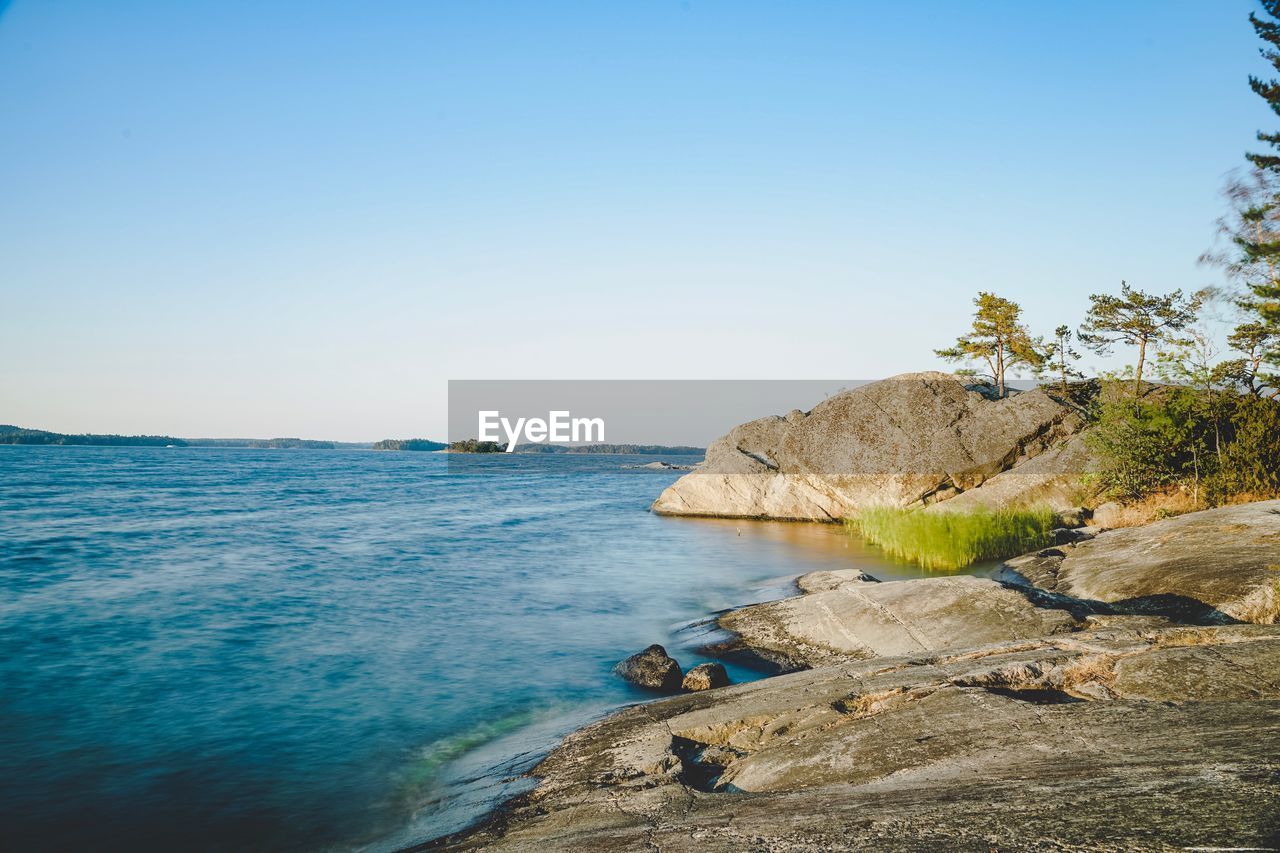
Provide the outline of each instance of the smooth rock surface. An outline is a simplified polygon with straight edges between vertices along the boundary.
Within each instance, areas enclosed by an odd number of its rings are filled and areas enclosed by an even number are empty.
[[[572,735],[533,771],[541,782],[496,818],[469,833],[436,842],[432,849],[737,851],[902,850],[1151,850],[1193,848],[1274,848],[1280,840],[1280,627],[1230,626],[1209,629],[1101,630],[957,651],[841,664],[632,707]]]
[[[745,607],[720,616],[719,625],[737,635],[735,639],[709,651],[732,652],[743,647],[786,670],[813,667],[841,660],[928,653],[942,649],[1045,636],[1080,629],[1085,615],[1054,607],[1039,606],[1025,591],[1005,586],[993,580],[966,575],[885,582],[878,582],[859,572],[845,572],[818,572],[803,576],[797,582],[804,595]]]
[[[644,650],[621,661],[614,667],[614,672],[626,681],[648,689],[672,692],[679,690],[682,682],[681,668],[677,661],[670,657],[663,646],[654,644]]]
[[[1090,522],[1093,526],[1110,529],[1119,526],[1123,513],[1123,508],[1120,504],[1113,501],[1109,501],[1100,505],[1093,510]]]
[[[830,397],[806,413],[797,411],[741,424],[709,446],[703,466],[668,487],[651,507],[662,514],[833,521],[869,505],[956,504],[957,508],[1000,507],[1032,502],[1066,510],[1074,504],[1073,492],[1089,460],[1082,442],[1071,440],[1084,425],[1077,412],[1041,389],[1016,393],[1004,400],[993,400],[954,374],[912,373],[858,387]]]
[[[730,682],[727,672],[723,664],[712,662],[696,665],[685,674],[682,684],[682,689],[689,692],[696,692],[728,686]]]
[[[1274,623],[1280,615],[1280,501],[1266,501],[1195,512],[1137,527],[1105,531],[1089,540],[1060,546],[1006,561],[1000,578],[1080,599],[1105,602],[1133,612],[1170,613],[1199,621]]]

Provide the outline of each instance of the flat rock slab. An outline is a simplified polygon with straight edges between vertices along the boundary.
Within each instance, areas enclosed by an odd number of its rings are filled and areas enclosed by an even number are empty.
[[[742,850],[1152,850],[1176,848],[1274,848],[1280,836],[1280,627],[1245,625],[1156,631],[1109,629],[927,655],[845,663],[632,707],[572,735],[533,771],[541,783],[487,825],[434,844],[442,849],[735,851]]]
[[[1000,577],[1011,582],[1032,585],[1078,599],[1104,602],[1139,612],[1181,611],[1208,622],[1238,621],[1272,625],[1280,614],[1280,501],[1265,501],[1186,514],[1140,527],[1106,531],[1087,541],[1057,547],[1007,561]]]
[[[817,666],[840,660],[919,654],[943,649],[1046,636],[1079,629],[1084,621],[1066,610],[1038,607],[1024,592],[987,579],[965,575],[889,582],[870,582],[858,572],[819,572],[804,576],[797,583],[808,594],[748,607],[723,615],[718,623],[738,636],[729,646],[744,647],[789,669]]]

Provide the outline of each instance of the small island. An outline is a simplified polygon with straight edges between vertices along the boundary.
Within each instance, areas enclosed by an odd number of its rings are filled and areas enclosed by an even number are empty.
[[[445,443],[424,439],[384,439],[374,443],[372,449],[376,451],[409,451],[436,452],[446,449],[449,445]]]

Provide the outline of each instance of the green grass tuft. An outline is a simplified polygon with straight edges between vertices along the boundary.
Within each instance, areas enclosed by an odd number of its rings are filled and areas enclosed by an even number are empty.
[[[930,512],[888,507],[866,508],[845,522],[848,528],[895,557],[914,562],[930,571],[954,571],[984,560],[1000,559],[1039,549],[1051,544],[1055,524],[1053,511],[1045,509],[957,512]]]

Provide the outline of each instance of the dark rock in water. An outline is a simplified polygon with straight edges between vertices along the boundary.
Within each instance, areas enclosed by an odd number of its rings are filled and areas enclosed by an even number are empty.
[[[684,677],[682,687],[685,691],[695,692],[727,686],[730,682],[725,667],[719,663],[712,662],[700,664],[692,668]]]
[[[680,689],[682,681],[682,671],[677,661],[669,656],[663,646],[654,643],[643,651],[627,658],[616,665],[613,671],[625,680],[642,687],[667,692],[674,692]]]

